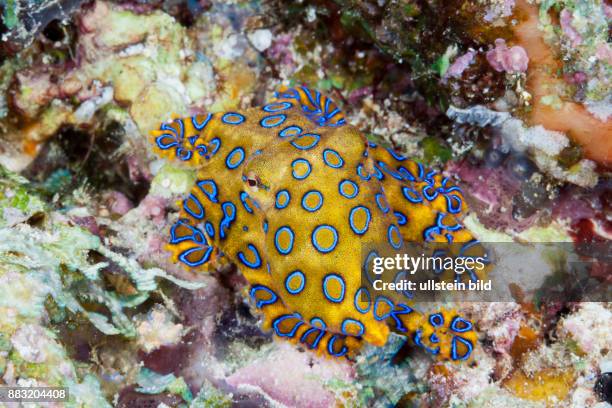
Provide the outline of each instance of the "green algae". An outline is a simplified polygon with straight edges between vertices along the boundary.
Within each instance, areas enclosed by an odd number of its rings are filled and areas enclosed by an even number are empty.
[[[358,395],[359,406],[384,407],[394,406],[406,395],[415,391],[423,391],[423,386],[415,377],[409,361],[405,360],[395,363],[394,358],[407,341],[405,337],[392,332],[387,343],[384,347],[365,346],[363,351],[357,358],[356,367],[360,384]]]
[[[135,388],[137,392],[148,394],[158,394],[166,392],[180,396],[184,400],[188,402],[192,401],[193,397],[186,383],[182,377],[177,377],[172,373],[164,375],[155,372],[146,368],[142,368],[137,377],[138,388]]]
[[[0,214],[14,214],[18,211],[19,216],[12,215],[13,221],[8,224],[3,216],[0,230],[0,372],[6,374],[9,370],[17,377],[50,385],[69,387],[70,399],[66,407],[101,407],[110,406],[100,388],[100,381],[94,375],[86,375],[79,380],[75,363],[70,360],[67,350],[57,337],[58,325],[65,323],[69,326],[84,319],[105,335],[117,335],[126,338],[136,338],[137,333],[132,317],[132,310],[149,299],[152,293],[160,290],[158,280],[165,279],[187,289],[201,288],[201,284],[187,282],[177,279],[158,268],[143,268],[135,260],[110,249],[96,236],[87,230],[73,225],[44,204],[30,184],[23,178],[0,167]],[[122,270],[135,286],[136,293],[127,297],[106,288],[100,272],[112,262]],[[185,383],[178,380],[169,386],[175,392],[187,397],[188,389]],[[44,220],[35,227],[27,223],[28,217],[41,212],[45,214]],[[100,254],[102,262],[93,261],[92,253]],[[48,315],[51,324],[46,323]]]
[[[233,406],[231,395],[226,394],[217,389],[209,381],[204,381],[203,385],[195,399],[190,403],[190,408],[229,408]]]

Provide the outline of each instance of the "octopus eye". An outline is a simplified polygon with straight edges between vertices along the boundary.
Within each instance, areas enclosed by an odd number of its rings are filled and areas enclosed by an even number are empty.
[[[259,177],[255,174],[253,172],[249,172],[244,179],[247,185],[251,188],[257,190],[261,185],[261,181]]]

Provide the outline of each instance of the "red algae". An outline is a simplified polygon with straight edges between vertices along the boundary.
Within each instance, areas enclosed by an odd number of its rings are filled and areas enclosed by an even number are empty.
[[[565,86],[563,78],[553,74],[560,69],[561,63],[557,60],[551,47],[545,43],[542,32],[538,28],[538,7],[529,4],[524,0],[518,0],[515,12],[521,17],[521,21],[515,28],[514,32],[519,45],[526,50],[530,60],[530,65],[527,75],[527,87],[533,97],[533,106],[528,118],[529,122],[533,125],[541,125],[550,130],[564,132],[583,147],[586,157],[608,167],[612,165],[612,122],[608,121],[603,122],[592,115],[580,104],[568,101],[562,101],[560,106],[550,106],[542,102],[542,98],[561,89]]]

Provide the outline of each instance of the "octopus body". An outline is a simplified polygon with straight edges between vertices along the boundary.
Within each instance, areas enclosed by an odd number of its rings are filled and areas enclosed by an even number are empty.
[[[178,221],[171,227],[168,248],[174,261],[193,269],[207,271],[225,262],[236,262],[249,284],[248,293],[254,307],[262,316],[263,329],[272,330],[277,337],[290,340],[314,351],[336,357],[351,357],[364,342],[380,346],[385,344],[391,330],[405,334],[426,350],[443,358],[467,360],[474,347],[476,335],[471,322],[448,309],[424,314],[412,305],[408,296],[382,296],[363,283],[364,259],[362,251],[373,246],[382,250],[398,251],[405,242],[461,242],[463,251],[476,247],[477,242],[460,223],[460,217],[466,210],[460,191],[448,178],[402,156],[368,141],[358,130],[347,124],[341,111],[330,99],[305,87],[284,89],[267,105],[238,112],[228,112],[173,119],[152,133],[157,155],[198,168],[197,182],[183,202]]]

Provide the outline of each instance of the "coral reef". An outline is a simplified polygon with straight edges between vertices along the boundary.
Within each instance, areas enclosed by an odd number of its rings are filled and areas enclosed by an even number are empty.
[[[610,151],[610,4],[601,0],[430,0],[187,1],[7,0],[1,3],[0,46],[0,385],[68,387],[68,407],[167,407],[297,406],[608,407],[612,404],[610,302],[586,302],[593,294],[575,289],[585,281],[600,295],[612,283],[609,258],[611,236]],[[303,345],[285,344],[263,329],[260,315],[250,302],[244,264],[221,262],[204,275],[173,262],[165,248],[170,230],[183,215],[183,203],[199,176],[195,168],[156,158],[147,135],[172,116],[205,118],[208,113],[251,111],[271,100],[276,89],[301,85],[322,91],[338,104],[344,120],[376,145],[436,170],[462,189],[464,201],[472,209],[461,222],[480,242],[512,243],[512,252],[497,263],[510,278],[508,302],[436,302],[431,308],[456,310],[472,322],[478,336],[471,360],[460,364],[433,359],[401,334],[390,333],[384,346],[363,345],[350,359],[331,359],[308,352]],[[527,283],[537,288],[550,284],[562,294],[551,299],[523,290]],[[538,251],[536,243],[564,242],[554,250]],[[571,275],[566,268],[574,262],[582,264],[581,276]],[[281,155],[271,165],[280,171]]]

